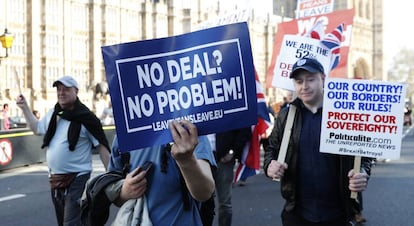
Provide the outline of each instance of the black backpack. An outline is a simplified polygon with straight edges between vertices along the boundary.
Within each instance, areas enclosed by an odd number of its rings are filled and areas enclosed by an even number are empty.
[[[104,226],[106,223],[109,217],[111,203],[105,193],[105,188],[112,183],[124,179],[130,168],[129,159],[129,153],[121,156],[124,167],[122,171],[115,171],[107,172],[90,179],[86,184],[84,194],[85,197],[81,200],[80,204],[81,210],[81,221],[83,226]]]
[[[108,185],[124,178],[124,173],[115,171],[113,172],[108,172],[97,176],[88,181],[86,185],[85,192],[85,198],[81,202],[81,220],[83,226],[104,226],[109,216],[111,203],[105,193],[105,189]]]

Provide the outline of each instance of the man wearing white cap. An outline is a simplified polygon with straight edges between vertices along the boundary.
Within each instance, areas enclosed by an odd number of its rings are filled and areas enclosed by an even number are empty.
[[[51,194],[55,209],[57,220],[59,226],[68,225],[81,225],[80,209],[79,202],[86,183],[90,176],[92,169],[92,148],[96,148],[106,169],[107,168],[109,157],[109,146],[100,121],[84,104],[82,104],[77,96],[79,87],[77,82],[72,76],[64,76],[53,83],[53,87],[57,87],[57,103],[44,117],[39,120],[33,115],[24,96],[21,93],[17,100],[17,104],[22,110],[31,130],[37,135],[44,135],[42,148],[47,147],[46,157],[49,169],[49,176],[51,188]]]
[[[281,181],[281,194],[286,201],[282,213],[282,226],[343,226],[354,225],[354,216],[359,210],[359,203],[350,197],[351,192],[361,192],[366,189],[371,167],[371,161],[367,158],[362,158],[361,170],[356,172],[353,169],[353,157],[319,152],[322,115],[323,97],[323,89],[325,77],[324,68],[315,58],[304,58],[299,60],[293,65],[290,77],[293,81],[297,97],[288,107],[281,110],[275,122],[273,130],[269,138],[269,144],[265,150],[264,171],[267,176]],[[292,113],[289,109],[294,109],[294,120],[288,144],[286,158],[283,163],[277,161],[283,137],[288,114]]]

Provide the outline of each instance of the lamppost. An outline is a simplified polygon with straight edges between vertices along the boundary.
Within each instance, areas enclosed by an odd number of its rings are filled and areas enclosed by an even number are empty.
[[[2,47],[6,49],[6,55],[4,56],[0,56],[0,65],[1,63],[1,59],[9,57],[8,56],[8,49],[11,48],[12,44],[14,40],[14,36],[10,33],[8,31],[6,27],[4,32],[0,37],[0,42],[1,40]]]

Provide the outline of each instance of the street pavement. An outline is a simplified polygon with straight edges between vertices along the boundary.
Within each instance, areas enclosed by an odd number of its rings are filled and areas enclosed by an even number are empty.
[[[363,201],[364,207],[363,214],[367,221],[364,226],[414,226],[414,172],[414,130],[410,128],[405,128],[403,139],[400,159],[389,161],[378,161],[376,165],[372,168],[372,173],[369,182],[368,188],[363,194]],[[268,226],[281,226],[280,214],[282,210],[284,202],[280,194],[280,183],[272,181],[264,176],[264,174],[260,174],[248,179],[248,185],[241,187],[236,185],[233,190],[233,226],[248,226],[253,225]],[[216,218],[215,226],[218,224]]]
[[[364,226],[414,226],[414,197],[413,193],[414,183],[414,137],[413,130],[406,130],[402,143],[401,158],[387,162],[380,161],[374,166],[367,190],[363,193],[364,205],[363,215],[368,219]],[[43,164],[37,164],[30,166],[0,172],[0,225],[12,226],[17,225],[30,225],[51,226],[55,225],[54,215],[47,183],[47,167]],[[235,185],[233,189],[233,226],[281,226],[280,215],[284,201],[281,197],[279,183],[272,181],[261,174],[248,178],[246,187]],[[93,156],[94,175],[103,173],[104,169],[98,155]],[[110,221],[114,216],[117,209],[113,206]],[[217,226],[217,217],[213,225]]]

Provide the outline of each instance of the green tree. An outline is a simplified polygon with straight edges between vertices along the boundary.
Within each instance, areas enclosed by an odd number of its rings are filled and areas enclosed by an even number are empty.
[[[414,64],[413,66],[414,58],[414,50],[412,49],[406,48],[402,48],[393,58],[392,64],[390,69],[388,72],[388,79],[389,81],[405,83],[407,84],[407,98],[411,99],[414,93]]]

